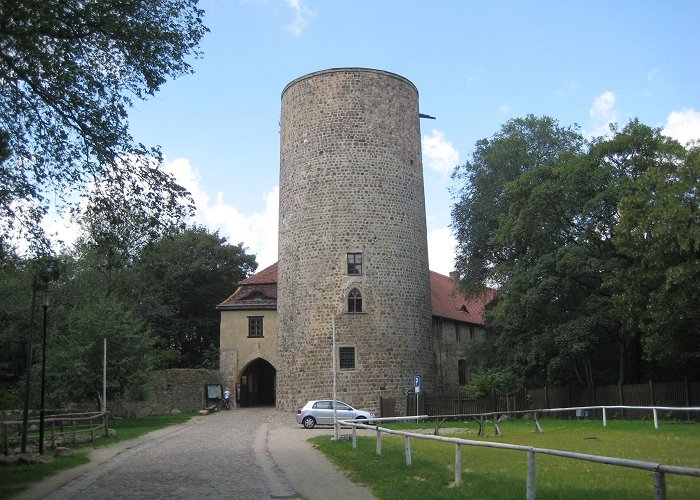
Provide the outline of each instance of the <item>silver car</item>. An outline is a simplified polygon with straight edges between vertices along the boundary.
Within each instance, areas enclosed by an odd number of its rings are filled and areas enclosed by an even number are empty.
[[[334,416],[333,405],[333,400],[315,400],[313,401],[308,401],[304,406],[297,408],[296,421],[308,429],[312,429],[318,424],[325,424],[332,425]],[[356,409],[347,403],[340,401],[336,401],[337,420],[367,419],[370,420],[376,417],[370,412]]]

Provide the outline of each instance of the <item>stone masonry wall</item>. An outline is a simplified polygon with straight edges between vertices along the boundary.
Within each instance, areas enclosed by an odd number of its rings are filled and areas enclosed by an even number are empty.
[[[335,319],[337,346],[355,347],[356,369],[338,372],[338,398],[355,405],[378,410],[380,395],[396,396],[412,385],[416,373],[434,381],[435,368],[431,342],[431,317],[427,244],[417,89],[411,82],[395,74],[374,70],[350,68],[321,71],[295,80],[286,87],[282,94],[278,292],[279,333],[278,338],[277,407],[291,408],[309,400],[332,396],[332,324]],[[363,275],[347,276],[346,253],[363,252]],[[363,314],[347,314],[347,295],[353,287],[362,293]]]
[[[198,411],[204,407],[204,384],[221,384],[219,370],[193,369],[170,369],[152,372],[148,384],[146,401],[107,401],[107,406],[112,416],[133,416],[162,415],[167,414],[174,410],[185,412]]]

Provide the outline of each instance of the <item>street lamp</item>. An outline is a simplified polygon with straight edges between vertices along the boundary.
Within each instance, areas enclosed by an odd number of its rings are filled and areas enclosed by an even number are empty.
[[[48,291],[45,290],[43,296],[43,329],[42,352],[41,386],[40,405],[39,445],[39,454],[43,456],[44,448],[44,435],[45,397],[45,380],[46,358],[47,316],[49,305],[49,300]]]
[[[49,282],[56,280],[59,275],[59,266],[49,264],[45,268],[34,275],[32,283],[32,296],[28,338],[26,376],[23,415],[23,424],[21,438],[21,454],[27,453],[28,424],[28,420],[31,380],[31,369],[33,361],[33,337],[36,300],[37,291],[44,290],[44,299],[43,303],[44,311],[44,329],[42,373],[41,416],[40,443],[40,453],[43,453],[43,420],[45,361],[46,341],[48,298],[46,292]],[[55,261],[49,260],[50,263]]]

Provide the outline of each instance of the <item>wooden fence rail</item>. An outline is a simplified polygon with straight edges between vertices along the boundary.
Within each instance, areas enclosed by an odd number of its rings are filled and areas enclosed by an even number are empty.
[[[100,412],[57,414],[44,419],[45,432],[44,437],[45,442],[49,441],[52,448],[56,447],[59,440],[63,442],[68,438],[73,443],[77,443],[79,435],[88,435],[93,442],[98,434],[108,435],[108,414]],[[21,443],[23,428],[23,421],[7,421],[0,423],[2,434],[2,448],[5,455],[9,454],[13,444]],[[39,441],[39,432],[27,434],[27,442]],[[39,427],[40,419],[29,419],[28,427],[35,425]]]

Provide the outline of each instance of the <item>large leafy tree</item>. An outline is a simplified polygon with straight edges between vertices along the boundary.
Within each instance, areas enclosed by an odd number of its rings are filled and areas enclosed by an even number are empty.
[[[146,246],[130,272],[131,278],[125,282],[133,289],[124,293],[133,293],[140,314],[157,336],[161,356],[161,367],[213,367],[218,361],[219,331],[219,314],[215,307],[231,293],[234,286],[258,268],[254,256],[247,254],[242,244],[234,245],[228,244],[224,238],[201,227],[192,227],[175,235],[167,236]]]
[[[634,121],[621,130],[613,129],[613,138],[595,140],[584,151],[579,140],[541,162],[514,170],[512,160],[541,147],[538,136],[530,135],[522,141],[481,141],[477,149],[479,162],[467,163],[459,174],[475,183],[467,186],[453,211],[457,235],[471,235],[461,242],[459,260],[466,290],[473,291],[493,282],[499,286],[498,298],[487,314],[490,326],[484,366],[514,372],[532,383],[572,381],[589,384],[639,378],[643,356],[654,363],[696,359],[698,350],[694,326],[698,311],[697,274],[697,176],[694,152],[687,153],[678,143],[662,136],[659,132]],[[523,137],[516,128],[509,131],[517,140]],[[484,214],[491,198],[494,214]],[[675,307],[683,307],[682,312],[667,313]],[[485,193],[478,193],[478,185],[487,186]],[[481,167],[489,161],[490,171]]]
[[[91,201],[98,212],[109,210],[122,198],[111,196],[116,192],[159,208],[160,212],[175,216],[186,207],[187,193],[160,169],[160,150],[139,144],[129,134],[126,114],[135,99],[145,99],[154,94],[166,80],[192,72],[186,57],[198,55],[198,43],[206,31],[202,23],[203,11],[197,8],[197,0],[86,0],[78,2],[55,0],[1,0],[0,12],[0,233],[22,229],[37,242],[42,237],[38,222],[48,207],[49,194],[60,203],[75,200],[74,193],[83,193],[87,183],[94,183]]]
[[[536,167],[555,165],[563,155],[575,153],[581,150],[584,140],[575,129],[561,126],[552,118],[530,116],[510,120],[491,138],[478,141],[471,159],[463,165],[457,167],[452,178],[458,182],[457,201],[452,209],[453,227],[457,238],[458,250],[456,258],[456,268],[464,278],[463,285],[467,291],[473,293],[482,291],[492,277],[489,271],[503,249],[490,241],[492,233],[498,225],[499,217],[508,211],[508,200],[504,197],[507,183],[520,177],[523,173]]]

